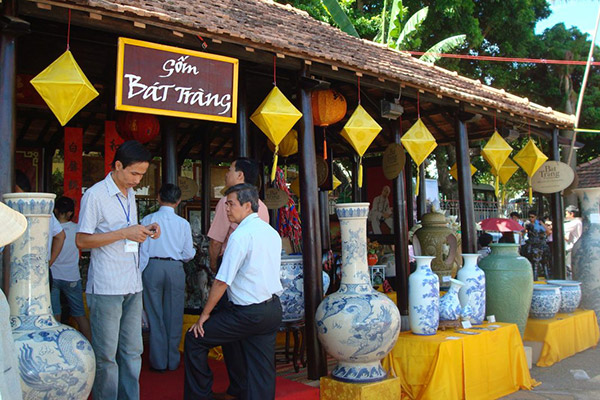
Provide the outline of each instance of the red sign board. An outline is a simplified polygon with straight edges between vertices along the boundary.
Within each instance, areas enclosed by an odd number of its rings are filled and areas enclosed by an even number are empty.
[[[116,109],[162,115],[236,123],[238,71],[239,63],[237,59],[126,38],[119,38],[116,86]]]

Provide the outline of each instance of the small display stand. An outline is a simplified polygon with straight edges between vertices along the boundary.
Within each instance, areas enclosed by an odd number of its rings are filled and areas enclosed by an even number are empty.
[[[401,385],[399,379],[391,377],[379,382],[362,384],[342,382],[334,379],[330,376],[320,378],[320,400],[372,400],[397,399],[401,399]]]

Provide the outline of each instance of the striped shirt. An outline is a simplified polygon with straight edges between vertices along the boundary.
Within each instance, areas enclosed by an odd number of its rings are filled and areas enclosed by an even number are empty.
[[[112,178],[112,173],[109,173],[104,180],[97,183],[87,190],[82,199],[79,220],[79,233],[91,234],[112,232],[138,223],[134,189],[129,188],[127,198],[123,195]],[[138,266],[138,253],[125,252],[125,240],[119,240],[101,247],[91,249],[91,258],[88,273],[86,292],[91,294],[112,295],[122,295],[140,292],[142,288],[141,272]]]

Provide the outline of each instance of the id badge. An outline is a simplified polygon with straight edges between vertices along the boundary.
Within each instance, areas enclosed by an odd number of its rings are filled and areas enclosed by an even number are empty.
[[[124,247],[124,251],[132,253],[133,252],[137,253],[138,251],[139,243],[137,242],[126,239],[125,242]]]

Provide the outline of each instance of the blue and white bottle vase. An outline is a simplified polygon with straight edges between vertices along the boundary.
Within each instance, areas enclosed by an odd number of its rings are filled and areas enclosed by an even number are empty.
[[[334,206],[340,221],[342,244],[342,277],[339,290],[325,298],[317,308],[316,315],[318,337],[328,354],[337,359],[339,363],[332,372],[332,377],[337,380],[355,383],[377,382],[386,378],[387,374],[381,365],[380,360],[391,351],[397,340],[400,329],[400,315],[396,304],[385,295],[374,290],[371,286],[367,263],[366,222],[370,203],[347,203]]]
[[[459,301],[464,308],[468,303],[472,310],[472,316],[467,319],[474,325],[478,325],[482,324],[485,318],[486,296],[486,284],[484,271],[480,269],[477,263],[479,254],[462,253],[464,264],[459,270],[456,278],[465,284],[459,291]]]
[[[440,298],[439,311],[439,317],[440,321],[456,321],[460,319],[462,308],[459,299],[459,291],[465,284],[459,280],[450,278],[450,287],[448,291]]]
[[[435,256],[415,256],[416,262],[416,270],[409,277],[409,322],[412,333],[419,335],[435,335],[439,324],[439,278],[431,269],[431,263]]]

